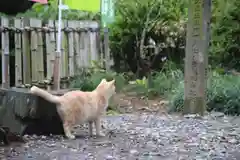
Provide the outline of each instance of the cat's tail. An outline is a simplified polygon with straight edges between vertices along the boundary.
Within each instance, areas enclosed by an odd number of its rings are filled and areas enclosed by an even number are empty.
[[[30,93],[31,93],[35,95],[39,96],[45,99],[50,102],[58,104],[59,102],[60,104],[60,97],[58,96],[53,95],[46,91],[35,86],[33,86],[32,88],[31,86]]]

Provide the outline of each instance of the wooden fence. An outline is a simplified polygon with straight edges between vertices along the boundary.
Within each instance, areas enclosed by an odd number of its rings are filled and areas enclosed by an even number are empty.
[[[44,80],[51,80],[53,75],[53,68],[55,56],[56,45],[57,23],[59,22],[52,20],[48,20],[46,23],[39,19],[12,19],[1,17],[1,26],[0,30],[1,36],[2,66],[3,70],[5,68],[6,74],[2,74],[2,83],[5,87],[9,87],[9,81],[10,77],[9,70],[10,67],[9,58],[14,57],[15,75],[15,86],[19,86],[23,84],[30,84],[37,83]],[[60,66],[60,78],[71,77],[75,75],[78,67],[88,67],[93,59],[95,61],[101,60],[99,53],[100,40],[99,37],[99,26],[97,22],[93,21],[63,21],[62,28],[62,40]]]

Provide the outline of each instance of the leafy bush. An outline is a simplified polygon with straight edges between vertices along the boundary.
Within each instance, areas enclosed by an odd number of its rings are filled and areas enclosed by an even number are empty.
[[[239,115],[240,113],[240,81],[238,76],[232,75],[223,75],[219,74],[216,72],[212,72],[208,80],[207,93],[207,110],[210,111],[216,111],[226,113],[224,114]],[[183,81],[181,81],[179,86],[173,91],[173,93],[170,98],[170,111],[172,111],[176,112],[182,111],[184,103],[184,85]]]
[[[83,91],[90,91],[94,90],[103,78],[105,78],[109,81],[110,80],[115,79],[116,83],[116,90],[119,92],[126,82],[125,75],[123,74],[117,74],[116,72],[110,71],[107,72],[106,70],[102,69],[102,67],[98,64],[95,62],[93,62],[91,67],[87,69],[79,69],[79,73],[78,74],[73,80],[70,85],[71,88],[77,88]]]
[[[35,3],[32,7],[32,8],[23,13],[18,14],[17,17],[24,17],[39,18],[45,20],[53,19],[53,20],[58,18],[58,0],[48,0],[48,5],[43,5],[39,3]],[[100,13],[93,13],[84,11],[76,10],[63,10],[62,18],[64,19],[73,20],[99,20],[100,18]]]
[[[240,65],[239,63],[240,58],[239,53],[240,43],[239,39],[240,27],[240,0],[224,1],[220,0],[216,0],[212,3],[214,3],[213,8],[213,13],[211,25],[212,29],[210,59],[211,64],[224,66],[229,68],[233,68],[240,69]]]
[[[140,95],[145,96],[149,98],[152,98],[156,96],[161,96],[162,98],[166,98],[168,95],[172,93],[173,89],[177,87],[179,83],[183,78],[183,73],[181,70],[177,69],[173,62],[169,61],[166,61],[164,66],[162,70],[158,72],[153,72],[150,80],[145,77],[141,78],[143,79],[138,79],[134,81],[131,81],[129,86],[127,87],[127,91],[133,91],[137,93],[137,95]]]
[[[185,24],[187,12],[186,4],[188,0],[170,0],[166,1],[158,0],[149,0],[145,1],[137,0],[121,0],[116,2],[116,18],[114,23],[110,25],[110,46],[113,56],[115,60],[115,68],[121,71],[131,70],[133,73],[137,73],[140,69],[143,76],[146,71],[146,67],[152,62],[150,69],[158,69],[162,67],[162,63],[159,63],[162,57],[166,57],[175,59],[178,64],[184,55],[185,31]],[[147,52],[142,53],[141,51],[143,46],[140,45],[149,45],[149,39],[153,39],[159,49],[159,52],[154,54]],[[121,62],[126,65],[121,65],[120,61]]]

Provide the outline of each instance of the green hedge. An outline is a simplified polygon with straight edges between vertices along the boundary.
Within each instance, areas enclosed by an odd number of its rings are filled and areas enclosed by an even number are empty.
[[[235,115],[239,115],[240,113],[240,80],[238,76],[225,74],[225,75],[218,74],[217,72],[211,72],[208,80],[207,95],[207,110],[210,111],[215,111],[222,112],[226,114]],[[171,103],[170,104],[170,111],[178,112],[182,111],[184,102],[183,98],[184,96],[184,85],[183,81],[181,81],[178,87],[174,90],[172,95],[169,98]]]

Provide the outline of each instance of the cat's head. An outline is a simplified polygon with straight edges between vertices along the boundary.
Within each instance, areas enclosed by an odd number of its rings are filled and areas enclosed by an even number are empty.
[[[103,93],[107,94],[108,97],[111,97],[114,93],[115,95],[115,87],[116,89],[115,85],[115,81],[114,79],[111,81],[107,81],[106,79],[102,79],[100,83],[97,88],[97,89]]]

